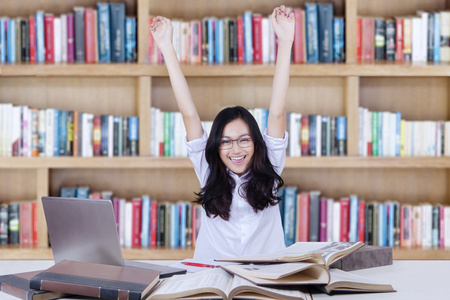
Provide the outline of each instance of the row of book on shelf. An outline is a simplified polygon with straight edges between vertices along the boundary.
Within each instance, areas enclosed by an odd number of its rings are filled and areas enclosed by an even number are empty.
[[[304,115],[293,112],[288,112],[286,126],[289,136],[289,145],[287,149],[287,155],[292,156],[321,156],[346,155],[347,151],[346,147],[347,137],[347,118],[344,116],[330,116],[314,114]],[[152,107],[151,110],[151,138],[150,142],[151,156],[187,156],[187,151],[185,141],[186,132],[180,112],[171,112]],[[264,133],[267,126],[268,110],[263,108],[249,108],[249,112],[253,115],[259,126],[261,133]],[[203,121],[203,127],[209,135],[212,121]]]
[[[241,15],[234,17],[206,17],[201,20],[182,20],[176,19],[172,20],[174,32],[174,48],[181,63],[216,63],[220,64],[232,62],[245,63],[272,63],[276,61],[277,45],[277,38],[272,26],[270,15],[266,16],[250,11],[246,11]],[[292,8],[296,22],[292,56],[292,62],[296,63],[339,62],[345,62],[344,18],[335,17],[333,3],[323,3],[307,2],[304,8]],[[148,61],[155,63],[163,63],[163,58],[150,33],[149,35]],[[153,22],[153,17],[149,17],[149,24]]]
[[[368,245],[411,248],[436,249],[450,248],[450,206],[426,203],[408,204],[395,201],[367,201],[353,194],[347,197],[336,199],[325,196],[319,191],[301,191],[295,186],[287,186],[278,191],[278,196],[282,198],[279,206],[283,224],[286,244],[290,245],[296,242],[363,242]]]
[[[357,59],[366,61],[381,60],[395,61],[400,62],[404,61],[421,62],[450,62],[450,11],[418,11],[416,15],[410,16],[398,16],[389,18],[379,17],[366,17],[362,16],[357,18]]]
[[[38,244],[38,223],[37,215],[38,211],[37,202],[25,202],[3,203],[0,202],[0,245],[12,244],[13,245],[34,246]]]
[[[401,112],[371,111],[366,108],[359,107],[359,134],[358,139],[360,156],[433,156],[437,157],[444,156],[450,156],[450,122],[441,120],[439,121],[407,121],[403,119]]]
[[[0,157],[20,156],[27,157],[40,156],[44,157],[63,156],[80,156],[84,157],[101,156],[137,156],[138,152],[139,132],[138,134],[139,122],[138,117],[134,116],[128,117],[108,115],[104,114],[100,115],[76,111],[48,108],[31,108],[25,105],[15,106],[9,103],[0,104]]]
[[[61,188],[61,197],[68,197],[98,199],[106,199],[112,201],[119,237],[120,244],[125,247],[158,247],[187,248],[195,246],[198,233],[201,223],[201,206],[192,203],[188,201],[169,202],[165,201],[157,201],[148,195],[144,195],[127,199],[115,196],[112,191],[92,192],[89,186],[66,186]]]
[[[43,63],[68,63],[72,62],[83,63],[137,62],[137,50],[136,17],[126,17],[125,3],[114,3],[98,2],[96,8],[78,6],[74,7],[72,12],[65,13],[57,16],[51,13],[40,10],[31,16],[17,17],[0,17],[0,63],[16,63],[22,62]]]

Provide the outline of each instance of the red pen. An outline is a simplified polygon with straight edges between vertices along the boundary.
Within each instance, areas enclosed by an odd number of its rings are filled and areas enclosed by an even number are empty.
[[[215,268],[219,268],[220,266],[213,265],[207,264],[198,263],[192,262],[181,262],[185,265],[198,267]]]

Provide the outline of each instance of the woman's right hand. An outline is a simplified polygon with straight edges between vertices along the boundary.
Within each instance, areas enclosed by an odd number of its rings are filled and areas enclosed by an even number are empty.
[[[162,16],[158,16],[154,18],[150,28],[151,34],[152,32],[153,37],[159,48],[162,52],[169,47],[172,47],[173,29],[172,25],[170,20]]]

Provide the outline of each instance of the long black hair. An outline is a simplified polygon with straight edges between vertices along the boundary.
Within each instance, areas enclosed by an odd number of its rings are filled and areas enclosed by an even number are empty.
[[[227,168],[219,156],[219,147],[221,140],[224,127],[230,122],[239,118],[248,124],[254,144],[254,152],[251,161],[248,174],[243,178],[245,182],[241,187],[239,193],[252,207],[255,212],[265,209],[270,205],[275,205],[281,200],[276,196],[276,192],[284,183],[282,179],[275,171],[269,159],[266,146],[263,137],[256,121],[248,110],[240,106],[236,106],[223,109],[216,117],[211,128],[205,151],[205,157],[210,168],[210,172],[205,185],[197,195],[196,203],[201,204],[205,210],[208,217],[212,216],[215,217],[219,216],[225,220],[229,220],[233,191],[236,186],[235,180],[231,177]]]

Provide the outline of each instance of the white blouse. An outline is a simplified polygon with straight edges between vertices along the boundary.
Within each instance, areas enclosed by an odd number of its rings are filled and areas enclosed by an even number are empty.
[[[285,247],[284,234],[278,205],[269,207],[256,213],[248,202],[239,195],[238,190],[242,183],[241,178],[235,174],[230,172],[236,184],[233,194],[229,221],[225,221],[220,217],[207,217],[206,212],[202,208],[201,219],[201,224],[196,243],[194,258],[218,258],[235,257],[274,252]],[[207,141],[207,135],[205,131],[204,136],[199,139],[187,142],[187,149],[202,188],[205,184],[210,171],[205,156],[205,149]],[[276,172],[280,175],[285,164],[288,141],[288,133],[285,132],[285,138],[273,138],[264,133],[264,138],[268,151],[268,156]]]

